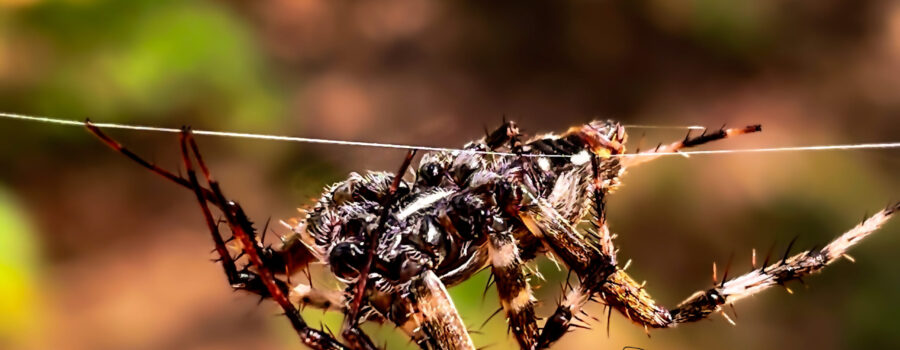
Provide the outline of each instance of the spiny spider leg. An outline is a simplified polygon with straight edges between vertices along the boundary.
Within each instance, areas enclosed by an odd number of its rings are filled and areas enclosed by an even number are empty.
[[[265,264],[261,264],[261,257],[268,257],[268,262],[277,259],[270,250],[265,250],[257,244],[248,244],[247,240],[253,237],[252,225],[243,213],[241,208],[232,202],[225,200],[216,182],[212,180],[189,131],[185,130],[181,136],[181,145],[182,157],[188,169],[188,180],[154,165],[131,151],[104,133],[88,120],[85,124],[88,129],[110,147],[144,167],[169,180],[193,191],[196,195],[208,227],[212,236],[229,282],[233,287],[249,291],[265,297],[272,297],[283,307],[288,306],[285,311],[304,343],[316,350],[346,349],[347,348],[325,333],[308,327],[285,295],[288,290],[287,284],[275,278]],[[212,203],[221,209],[226,216],[226,220],[236,237],[240,239],[245,250],[248,254],[252,253],[256,259],[250,259],[257,268],[257,273],[245,268],[238,270],[234,259],[230,255],[209,209],[208,202]],[[188,141],[210,185],[215,191],[201,187],[191,163],[187,145]],[[299,286],[290,294],[300,299],[323,295],[313,290],[305,290]],[[308,303],[315,306],[330,306],[323,301]]]
[[[900,209],[900,202],[875,214],[837,238],[822,249],[806,251],[789,257],[787,251],[782,259],[774,264],[765,266],[733,279],[714,284],[714,288],[704,291],[699,291],[670,311],[656,304],[645,290],[623,271],[617,271],[604,286],[601,297],[607,304],[625,314],[634,322],[645,327],[654,328],[674,327],[678,324],[700,320],[715,312],[724,311],[721,306],[760,292],[772,286],[782,285],[792,280],[799,280],[806,276],[819,271],[845,254],[848,249],[876,230],[889,219],[891,215]],[[763,265],[769,264],[767,260]]]
[[[606,222],[605,205],[605,191],[602,186],[603,180],[598,156],[594,153],[591,158],[593,171],[593,204],[594,216],[591,221],[594,228],[593,232],[587,232],[591,237],[586,237],[570,224],[571,218],[563,216],[554,208],[545,202],[521,217],[532,231],[543,235],[544,239],[578,276],[581,282],[579,287],[572,289],[545,324],[540,337],[538,347],[547,347],[567,332],[574,315],[581,311],[583,305],[597,293],[605,295],[607,290],[633,281],[623,278],[618,272],[614,245]],[[684,148],[692,147],[733,136],[760,131],[760,125],[752,125],[744,128],[732,129],[723,128],[713,133],[704,132],[699,136],[691,137],[689,132],[684,139],[665,146],[660,146],[652,151],[639,153],[641,157],[629,157],[621,158],[622,167],[632,166],[658,158],[660,154],[676,152]],[[644,314],[650,320],[656,321],[665,320],[666,314],[648,312]],[[630,317],[630,312],[624,309],[624,313]]]
[[[298,311],[288,298],[287,284],[275,278],[274,272],[265,263],[263,258],[266,254],[263,247],[257,239],[252,225],[240,206],[234,202],[226,199],[220,188],[219,184],[215,181],[202,159],[197,146],[189,129],[184,129],[180,139],[182,155],[191,178],[205,217],[211,219],[211,215],[200,193],[193,167],[188,150],[188,142],[193,151],[193,155],[213,193],[220,208],[223,208],[225,219],[235,237],[240,241],[243,250],[256,270],[256,275],[265,287],[269,297],[276,301],[283,310],[303,343],[313,349],[321,350],[330,349],[346,349],[347,347],[343,345],[326,333],[308,326]],[[216,229],[214,236],[219,234]]]
[[[845,254],[848,249],[875,231],[900,209],[899,202],[868,218],[821,249],[802,252],[793,256],[786,252],[780,261],[760,268],[738,277],[715,284],[712,289],[697,292],[670,311],[656,304],[643,287],[622,270],[614,265],[582,265],[583,260],[569,260],[585,255],[593,255],[601,249],[590,245],[588,250],[579,254],[561,255],[565,262],[577,272],[582,282],[581,288],[572,291],[554,315],[549,319],[542,332],[540,346],[544,348],[564,334],[572,316],[583,303],[596,295],[611,308],[615,309],[637,324],[649,328],[665,328],[703,319],[712,313],[724,311],[722,306],[759,292],[773,286],[781,286],[792,280],[800,280],[806,276],[819,271]],[[564,225],[554,224],[543,220],[544,237],[565,237],[565,235],[547,235],[548,231],[563,229]],[[605,275],[606,279],[593,279]]]
[[[259,279],[256,274],[245,270],[238,273],[234,258],[230,255],[225,242],[221,234],[210,210],[206,199],[205,199],[187,150],[183,133],[180,138],[180,142],[182,157],[192,189],[196,196],[202,212],[214,242],[215,248],[226,274],[229,283],[235,288],[245,289],[249,288],[251,283],[255,286],[254,291],[266,296],[265,290],[262,285],[258,284]]]
[[[86,128],[109,147],[156,174],[166,179],[193,191],[198,190],[203,198],[215,205],[220,209],[225,210],[218,202],[213,192],[201,186],[193,187],[191,181],[162,168],[148,161],[130,150],[120,143],[104,133],[88,119],[85,123]],[[277,271],[289,275],[291,271],[297,271],[304,268],[316,258],[307,246],[300,242],[300,237],[295,235],[287,239],[279,252],[267,247],[265,249],[265,260],[271,265],[285,265],[284,269]],[[200,155],[195,143],[191,145],[195,154]],[[203,169],[205,173],[208,169]]]
[[[718,283],[714,288],[696,293],[671,311],[657,305],[642,286],[616,265],[614,249],[606,226],[603,199],[604,192],[594,187],[594,204],[595,216],[593,222],[596,232],[580,233],[561,216],[550,204],[540,202],[522,213],[523,220],[533,232],[537,232],[579,277],[581,286],[572,290],[544,326],[537,347],[546,347],[566,333],[574,316],[585,302],[597,296],[610,307],[620,312],[634,322],[647,328],[657,328],[672,327],[680,323],[695,321],[707,317],[710,313],[722,311],[722,305],[759,292],[766,288],[800,278],[820,270],[846,252],[848,248],[876,230],[895,212],[900,209],[900,202],[869,218],[822,249],[809,251],[788,257],[788,253],[777,263],[736,278]]]
[[[492,132],[488,133],[480,140],[467,145],[466,149],[474,149],[482,151],[495,151],[505,146],[511,151],[515,153],[521,153],[522,143],[520,139],[521,135],[517,124],[511,121],[506,121],[504,117],[503,123]]]
[[[538,204],[521,212],[520,217],[532,233],[539,236],[565,264],[568,268],[573,270],[581,282],[580,286],[570,291],[551,317],[546,321],[538,340],[537,348],[547,347],[568,332],[571,321],[595,292],[600,291],[605,282],[616,271],[615,256],[606,254],[597,243],[600,237],[587,237],[586,235],[600,236],[603,232],[608,232],[604,226],[599,226],[596,233],[579,231],[549,204],[539,199]]]
[[[606,206],[606,190],[603,189],[603,180],[600,157],[596,154],[592,154],[591,158],[592,172],[592,185],[593,194],[591,198],[593,211],[591,221],[594,231],[591,233],[598,238],[599,247],[602,254],[610,259],[612,264],[616,265],[616,252],[612,240],[612,236],[607,225]]]
[[[257,273],[253,272],[246,268],[238,271],[236,265],[235,259],[231,257],[224,240],[212,215],[207,202],[203,197],[200,185],[191,161],[184,136],[181,137],[182,157],[189,179],[192,185],[215,245],[215,249],[222,264],[229,282],[234,288],[244,290],[258,294],[264,297],[271,296]],[[341,303],[340,299],[332,293],[313,289],[306,285],[300,284],[288,292],[291,300],[296,299],[300,305],[311,305],[326,310],[340,307]],[[205,175],[209,173],[203,162],[196,144],[191,136],[190,145]],[[275,281],[279,286],[281,290],[287,290],[289,286],[277,278]],[[271,255],[267,260],[267,265],[273,267]],[[217,192],[219,186],[214,182]],[[268,256],[267,252],[264,256]]]
[[[444,285],[432,270],[427,270],[411,282],[411,295],[413,306],[417,311],[411,315],[419,325],[419,330],[427,336],[426,340],[433,349],[452,350],[472,350],[476,349],[467,330]]]
[[[88,120],[84,124],[91,132],[111,148],[124,155],[133,161],[159,175],[173,182],[191,190],[195,193],[201,206],[206,222],[214,241],[217,252],[223,264],[223,268],[230,284],[236,288],[243,289],[266,296],[265,288],[254,273],[244,270],[239,272],[236,267],[234,259],[229,254],[224,241],[219,232],[207,205],[207,200],[215,202],[215,195],[209,190],[199,185],[195,172],[190,166],[187,156],[186,150],[182,150],[182,157],[188,169],[188,175],[189,179],[185,179],[155,165],[144,159],[104,133]]]
[[[190,181],[157,166],[134,153],[124,146],[104,133],[88,119],[85,123],[86,128],[108,146],[114,150],[124,155],[133,161],[159,175],[167,179],[188,189],[194,190]],[[215,195],[208,189],[200,187],[200,191],[205,199],[215,203]]]
[[[377,223],[377,227],[371,234],[367,243],[367,261],[360,270],[359,276],[354,288],[354,294],[343,326],[342,335],[355,349],[376,349],[371,340],[359,328],[359,313],[368,285],[368,275],[374,262],[377,245],[381,234],[384,230],[392,208],[396,201],[396,193],[403,176],[407,171],[417,150],[411,150],[407,154],[399,169],[395,174],[387,194],[382,203],[382,211]]]
[[[534,299],[523,260],[519,253],[520,244],[512,233],[519,229],[524,229],[521,225],[512,223],[508,226],[503,222],[494,221],[500,228],[488,227],[488,248],[492,274],[495,278],[502,309],[506,312],[509,330],[513,332],[517,341],[522,349],[533,349],[537,341],[538,334],[537,319],[534,309]],[[483,151],[495,151],[504,147],[517,154],[522,153],[521,133],[515,123],[504,119],[503,123],[491,133],[487,133],[481,140],[466,145],[466,149],[471,149]]]
[[[793,280],[801,280],[805,276],[818,272],[841,257],[846,257],[846,252],[853,246],[882,226],[893,214],[900,210],[900,201],[866,219],[855,227],[838,237],[823,248],[805,251],[789,257],[790,245],[781,260],[770,265],[759,268],[730,280],[723,279],[721,283],[706,291],[699,291],[678,305],[671,313],[673,320],[673,324],[696,321],[707,316],[712,312],[721,311],[721,305],[730,304],[740,299],[753,295],[773,286],[783,286],[787,282]]]
[[[659,158],[660,154],[671,153],[677,152],[685,148],[693,147],[734,136],[757,132],[761,132],[761,124],[747,126],[742,128],[732,128],[726,129],[724,126],[715,132],[709,133],[705,129],[699,136],[691,137],[691,132],[689,131],[683,140],[678,141],[665,145],[657,146],[654,150],[637,153],[632,156],[626,156],[622,161],[623,166],[630,167],[648,162],[655,159]]]
[[[586,232],[592,236],[591,241],[598,245],[585,245],[590,251],[587,255],[599,259],[592,263],[588,260],[581,261],[581,267],[569,267],[575,269],[581,282],[579,286],[569,291],[565,298],[546,322],[541,332],[537,348],[544,348],[548,347],[568,332],[573,317],[578,314],[594,292],[598,291],[609,276],[615,272],[616,260],[616,253],[606,221],[606,213],[605,192],[602,186],[601,162],[598,155],[593,154],[591,160],[593,179],[592,187],[593,193],[591,199],[593,211],[590,222],[593,227],[592,231]],[[565,242],[555,242],[551,236],[550,243],[565,247]]]
[[[515,228],[512,226],[500,232],[489,231],[489,244],[492,272],[495,277],[497,289],[502,307],[506,312],[508,319],[508,326],[512,331],[522,349],[532,349],[537,341],[538,331],[534,307],[534,299],[524,264],[519,255],[518,243],[511,232]]]

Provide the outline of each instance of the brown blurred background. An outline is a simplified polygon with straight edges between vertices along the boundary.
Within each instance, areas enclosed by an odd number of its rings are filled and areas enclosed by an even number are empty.
[[[425,0],[351,1],[0,0],[0,111],[169,127],[191,124],[195,128],[453,147],[477,137],[507,116],[529,132],[559,131],[595,118],[615,118],[628,123],[718,126],[763,123],[765,132],[715,144],[709,149],[900,141],[900,1],[684,0],[443,3]],[[211,244],[192,196],[113,153],[80,129],[0,119],[0,349],[294,349],[302,347],[273,306],[229,289],[219,267],[209,261]],[[735,271],[747,271],[751,247],[763,252],[777,241],[780,253],[792,236],[799,235],[798,248],[825,242],[900,196],[900,154],[893,150],[750,154],[666,158],[634,170],[610,202],[610,225],[619,236],[620,260],[635,259],[630,270],[664,304],[673,305],[710,282],[710,264],[736,253]],[[776,289],[737,304],[737,328],[714,315],[712,321],[652,332],[652,340],[620,315],[613,315],[609,338],[603,321],[569,335],[558,347],[621,349],[626,344],[647,349],[791,349],[900,348],[900,261],[900,224],[894,222],[852,251],[857,263],[840,262],[787,293]],[[396,168],[401,151],[200,137],[201,148],[226,190],[258,220],[290,218],[322,188],[350,171]],[[176,136],[116,130],[112,135],[173,170],[179,163]],[[497,306],[495,292],[481,300],[486,274],[451,290],[466,321],[476,329]],[[538,292],[544,317],[552,311],[563,274],[543,260],[539,264],[549,281]],[[474,335],[477,346],[514,347],[499,316]],[[396,349],[411,347],[391,327],[371,327],[376,339]],[[683,131],[647,131],[644,147],[683,137]],[[323,317],[309,309],[304,314],[316,324]],[[632,150],[643,130],[631,130]],[[341,315],[324,318],[336,330]]]

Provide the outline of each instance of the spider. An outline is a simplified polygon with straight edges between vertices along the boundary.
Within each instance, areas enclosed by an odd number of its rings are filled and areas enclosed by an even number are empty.
[[[230,286],[277,302],[305,345],[313,349],[378,349],[359,326],[366,321],[393,322],[423,349],[476,349],[446,289],[489,267],[511,332],[522,349],[543,349],[551,346],[577,324],[574,320],[588,301],[598,301],[608,306],[607,321],[613,308],[643,328],[668,328],[708,317],[728,304],[761,291],[815,273],[838,259],[852,246],[877,229],[900,207],[898,202],[868,218],[827,245],[790,256],[793,240],[781,258],[771,259],[771,251],[758,266],[754,250],[752,271],[729,280],[728,271],[709,289],[698,291],[671,310],[659,305],[618,264],[606,217],[606,197],[617,187],[625,170],[669,153],[734,136],[762,131],[759,125],[705,132],[648,151],[625,154],[626,130],[620,123],[608,119],[574,127],[561,134],[548,134],[525,139],[514,122],[508,122],[458,151],[431,152],[422,157],[411,181],[402,179],[417,152],[409,151],[396,174],[385,172],[351,173],[347,179],[326,187],[321,197],[304,217],[287,224],[291,232],[278,247],[264,246],[240,205],[226,197],[204,162],[189,127],[180,133],[180,148],[187,176],[177,175],[148,162],[108,136],[87,120],[86,127],[107,145],[155,173],[195,193]],[[560,260],[579,282],[577,286],[566,285],[565,297],[540,328],[525,263],[543,254]],[[289,279],[313,263],[326,263],[335,277],[347,287],[343,291],[322,290]],[[345,313],[340,337],[307,325],[298,310],[298,304]],[[217,223],[210,207],[216,207],[225,217]],[[242,251],[237,257],[229,253],[228,244],[236,245]],[[233,235],[226,239],[218,228],[224,223]],[[590,229],[577,228],[584,217],[590,222]],[[196,166],[207,185],[201,185]]]

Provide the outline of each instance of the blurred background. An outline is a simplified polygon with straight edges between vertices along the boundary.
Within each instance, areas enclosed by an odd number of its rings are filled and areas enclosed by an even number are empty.
[[[900,1],[683,0],[444,3],[425,0],[351,1],[300,0],[220,1],[131,0],[0,0],[0,107],[2,111],[70,119],[248,132],[455,147],[499,125],[504,114],[530,133],[560,131],[595,118],[613,118],[634,124],[733,126],[762,122],[764,132],[710,145],[709,149],[899,141],[900,137]],[[0,349],[296,349],[302,346],[273,305],[230,290],[219,267],[209,261],[212,246],[192,194],[149,173],[109,150],[80,128],[0,119]],[[610,227],[619,235],[620,261],[634,259],[629,271],[663,304],[673,306],[696,290],[710,287],[710,264],[736,254],[732,273],[749,270],[751,247],[763,254],[776,241],[779,255],[792,237],[799,234],[798,248],[825,242],[900,196],[900,153],[893,151],[841,151],[670,157],[636,168],[609,202]],[[851,252],[858,263],[840,262],[803,284],[791,285],[794,295],[776,289],[737,304],[736,328],[717,315],[711,321],[652,332],[652,339],[620,315],[613,315],[608,338],[605,321],[568,335],[556,347],[674,349],[900,348],[900,261],[900,224],[893,222]],[[403,151],[199,137],[206,158],[229,195],[239,200],[257,222],[290,218],[328,185],[351,171],[394,169],[403,157]],[[494,292],[481,295],[487,276],[482,274],[451,290],[478,346],[513,349],[501,316],[479,327],[498,304]],[[175,135],[111,130],[110,134],[171,170],[179,165]],[[564,275],[543,259],[538,263],[549,281],[537,291],[543,317],[551,313]],[[630,130],[632,151],[645,131],[644,148],[683,137],[684,130]],[[394,349],[412,347],[390,327],[368,326],[376,339]],[[308,310],[304,313],[315,325],[321,320],[337,330],[341,317]]]

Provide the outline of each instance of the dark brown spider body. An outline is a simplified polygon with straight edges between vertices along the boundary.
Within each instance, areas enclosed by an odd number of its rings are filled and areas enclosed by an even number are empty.
[[[282,307],[304,343],[315,349],[376,349],[358,325],[368,320],[391,321],[408,334],[420,347],[428,349],[475,349],[446,289],[489,267],[511,330],[522,349],[546,348],[568,332],[583,305],[592,299],[604,303],[645,328],[664,328],[702,319],[739,299],[821,270],[886,221],[900,206],[888,207],[822,248],[789,256],[790,246],[781,259],[770,266],[768,257],[761,268],[729,280],[726,273],[712,288],[696,293],[671,311],[655,303],[640,283],[636,283],[618,264],[605,213],[607,195],[616,188],[625,169],[681,149],[737,135],[760,131],[759,126],[717,130],[634,155],[625,154],[625,128],[611,120],[578,126],[561,135],[549,134],[522,141],[514,123],[506,123],[480,140],[467,144],[463,150],[424,154],[409,181],[386,172],[353,173],[348,178],[329,187],[305,217],[287,226],[294,232],[283,239],[282,247],[263,247],[239,205],[227,199],[209,173],[188,130],[182,134],[182,152],[188,172],[187,180],[150,164],[88,124],[92,131],[110,146],[162,176],[194,191],[199,201],[231,286],[271,298]],[[566,297],[542,327],[538,326],[526,262],[542,254],[555,256],[578,277],[579,285],[566,290]],[[336,338],[306,325],[294,304],[306,305],[346,312],[341,344]],[[348,286],[344,292],[319,290],[278,277],[288,277],[316,261],[327,264],[336,278]],[[219,209],[250,263],[239,269],[212,217],[208,203]],[[200,185],[193,169],[194,158],[208,181],[208,188]],[[410,152],[397,174],[405,174],[414,154]],[[586,216],[593,228],[586,230],[578,226]]]
[[[518,215],[521,208],[535,199],[523,198],[523,190],[564,209],[563,214],[571,218],[581,217],[589,192],[585,190],[591,179],[588,133],[580,130],[564,137],[546,136],[520,146],[522,154],[579,155],[574,161],[569,158],[509,157],[468,153],[444,152],[425,155],[421,161],[414,180],[409,183],[401,182],[377,248],[375,262],[376,286],[384,292],[406,283],[425,269],[432,269],[448,286],[464,280],[487,263],[487,238],[490,232],[499,232],[517,228],[519,249],[530,252],[530,258],[541,248],[538,239],[526,231]],[[308,233],[314,241],[317,252],[327,259],[335,275],[346,281],[352,280],[362,267],[365,241],[377,227],[378,218],[384,209],[381,204],[393,180],[393,173],[371,172],[365,175],[353,173],[348,179],[330,186],[296,231]],[[593,132],[615,137],[618,125],[608,121],[584,126]],[[497,141],[468,144],[467,150],[491,151],[486,145]],[[610,159],[610,163],[618,163],[618,159]]]
[[[491,263],[490,237],[502,233],[510,236],[522,261],[530,260],[546,250],[540,239],[527,229],[519,215],[522,208],[540,201],[551,203],[574,223],[584,214],[590,191],[585,191],[593,178],[590,154],[594,147],[615,147],[605,152],[621,152],[624,134],[620,125],[610,121],[589,124],[561,136],[547,135],[522,144],[516,134],[496,133],[479,142],[470,143],[464,149],[474,151],[491,151],[507,146],[524,155],[569,156],[565,157],[514,157],[462,152],[441,152],[423,156],[411,183],[400,182],[374,254],[375,258],[369,278],[380,295],[406,295],[411,281],[425,270],[432,270],[447,287],[461,282]],[[308,235],[316,254],[326,260],[335,276],[347,283],[354,283],[365,264],[366,243],[377,228],[379,216],[386,211],[382,204],[394,178],[393,173],[371,172],[364,175],[353,173],[348,179],[328,187],[314,207],[294,230],[299,236]],[[525,277],[520,271],[500,270],[498,280],[520,279],[520,283],[501,290],[504,300],[511,300],[526,291]],[[606,167],[609,179],[616,179],[621,169],[618,158],[610,158]],[[404,315],[396,315],[382,307],[388,319],[404,322]],[[515,125],[510,123],[501,131],[515,131]]]

